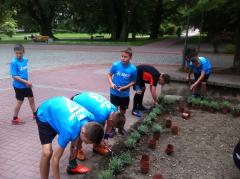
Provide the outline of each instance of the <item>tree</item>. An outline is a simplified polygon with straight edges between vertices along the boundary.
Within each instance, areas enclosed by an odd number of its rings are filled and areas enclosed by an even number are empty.
[[[3,19],[3,21],[1,25],[0,26],[0,31],[3,31],[1,32],[9,36],[10,37],[11,37],[16,33],[16,29],[17,25],[16,22],[13,17],[13,13],[9,11],[9,12],[6,13]]]

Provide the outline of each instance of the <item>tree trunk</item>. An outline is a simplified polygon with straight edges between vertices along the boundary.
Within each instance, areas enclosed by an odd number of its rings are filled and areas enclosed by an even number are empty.
[[[50,21],[49,23],[46,19],[46,21],[42,20],[42,23],[38,25],[40,25],[40,34],[46,36],[48,36],[55,39],[55,37],[53,35],[52,30],[52,26]]]
[[[237,35],[235,35],[236,41],[236,48],[234,57],[233,68],[238,71],[240,71],[240,26],[238,26],[238,27],[235,34]]]
[[[157,39],[158,37],[159,31],[159,27],[161,23],[161,18],[163,11],[163,7],[162,9],[163,4],[163,0],[157,0],[156,5],[156,7],[153,13],[153,16],[151,28],[150,39]]]

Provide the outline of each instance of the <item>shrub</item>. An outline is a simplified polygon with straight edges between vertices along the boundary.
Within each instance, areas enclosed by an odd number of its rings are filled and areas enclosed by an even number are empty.
[[[123,166],[127,166],[130,165],[132,161],[132,157],[130,152],[128,151],[129,152],[125,152],[120,155],[119,158],[122,162],[123,164]]]
[[[155,120],[157,118],[157,114],[153,112],[150,112],[148,116],[153,120]]]
[[[133,138],[130,137],[128,138],[127,139],[124,143],[129,150],[130,148],[130,150],[135,148],[135,147],[137,140]]]
[[[193,97],[192,100],[192,105],[196,105],[194,106],[200,105],[201,101],[201,100],[202,99]]]
[[[233,109],[233,111],[239,113],[240,111],[240,104],[237,104]]]
[[[148,130],[148,127],[146,125],[142,124],[138,129],[139,133],[142,135],[143,135],[147,134]]]
[[[229,109],[230,108],[230,104],[229,101],[225,100],[224,100],[221,105],[223,109],[224,108],[228,108]]]
[[[152,112],[156,114],[156,115],[160,115],[161,113],[161,109],[157,107],[154,107],[152,110]]]
[[[219,103],[215,101],[211,101],[210,103],[210,107],[216,110],[219,110],[220,108],[220,107]]]
[[[160,133],[162,130],[162,126],[158,124],[154,124],[153,128],[153,132],[156,133]]]
[[[143,120],[142,124],[145,125],[150,126],[152,123],[152,119],[156,119],[152,117],[147,117]]]
[[[114,174],[116,174],[120,172],[122,170],[123,166],[123,162],[117,157],[114,157],[110,160],[109,165],[109,169],[113,171]]]
[[[137,131],[135,131],[131,133],[130,138],[135,139],[137,142],[141,137],[141,136],[139,132]]]
[[[98,177],[98,179],[112,179],[113,177],[113,171],[108,169],[109,170],[105,170],[101,171],[101,172]]]

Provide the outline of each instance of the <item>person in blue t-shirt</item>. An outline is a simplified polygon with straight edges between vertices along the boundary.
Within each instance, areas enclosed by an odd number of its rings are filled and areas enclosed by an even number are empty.
[[[121,57],[120,61],[115,62],[111,67],[110,71],[107,75],[107,77],[110,87],[110,99],[111,103],[120,108],[120,112],[124,114],[126,113],[126,109],[128,109],[129,103],[130,97],[129,99],[130,91],[130,87],[131,87],[135,84],[137,76],[137,71],[136,66],[130,63],[130,61],[132,57],[132,50],[131,48],[127,48],[127,49],[122,51],[121,53]],[[122,129],[122,133],[126,133],[124,129]]]
[[[193,91],[193,95],[197,97],[200,96],[206,96],[207,88],[206,86],[207,82],[212,70],[212,66],[210,61],[207,58],[203,57],[199,57],[197,52],[195,48],[189,48],[188,50],[187,48],[187,53],[186,55],[189,66],[189,70],[187,78],[187,80],[190,80],[191,74],[193,71],[195,79],[194,83],[190,86],[190,90]],[[200,88],[200,92],[198,92],[199,90]]]
[[[24,122],[24,121],[19,118],[18,115],[21,107],[23,103],[25,97],[27,97],[32,111],[33,113],[33,118],[35,118],[34,114],[36,110],[33,94],[32,89],[32,84],[28,79],[28,58],[27,58],[23,56],[25,51],[23,45],[19,44],[18,44],[14,46],[14,51],[16,55],[12,60],[11,64],[10,65],[10,73],[13,79],[13,88],[14,88],[17,101],[16,105],[14,109],[14,113],[13,117],[12,124],[16,125],[25,123]]]
[[[125,116],[121,113],[117,111],[117,108],[104,97],[103,96],[93,92],[86,92],[88,91],[81,93],[74,96],[71,99],[82,106],[95,116],[95,122],[105,125],[105,131],[103,145],[93,145],[93,151],[103,155],[108,154],[109,150],[107,146],[107,141],[109,137],[109,133],[111,132],[113,127],[116,128],[120,128],[120,129],[124,126],[125,122]],[[85,160],[86,158],[84,153],[80,146],[79,150],[78,151],[77,158],[80,160]]]
[[[102,140],[104,133],[103,128],[99,123],[94,122],[95,118],[94,115],[89,112],[83,107],[75,102],[65,97],[53,97],[43,102],[38,108],[36,114],[36,121],[38,126],[39,136],[42,146],[42,151],[40,163],[40,170],[41,178],[48,178],[49,175],[50,161],[52,157],[52,169],[54,178],[60,178],[59,173],[59,162],[64,150],[69,142],[71,141],[69,163],[66,171],[70,174],[81,174],[86,173],[90,171],[90,169],[84,166],[77,164],[76,157],[78,146],[80,144],[83,142],[87,144],[99,144]],[[58,133],[58,138],[56,147],[53,153],[52,146],[52,141]]]

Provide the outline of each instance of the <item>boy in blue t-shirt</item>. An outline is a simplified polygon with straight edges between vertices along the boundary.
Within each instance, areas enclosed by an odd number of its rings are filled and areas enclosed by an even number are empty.
[[[127,49],[122,51],[121,53],[121,57],[120,61],[115,62],[111,67],[110,71],[107,75],[107,77],[110,87],[110,99],[111,103],[120,108],[120,112],[124,114],[126,113],[126,109],[128,109],[129,103],[130,97],[129,99],[130,91],[130,87],[131,87],[135,84],[137,76],[137,71],[136,66],[130,63],[130,61],[132,57],[132,50],[131,48],[127,48]],[[119,132],[124,134],[125,132],[124,128]]]
[[[83,92],[72,97],[71,99],[82,106],[95,116],[95,122],[99,123],[100,124],[105,125],[105,131],[103,145],[93,145],[93,151],[103,155],[107,154],[109,151],[108,147],[105,145],[107,145],[107,141],[109,137],[109,133],[111,132],[113,127],[122,129],[121,128],[124,126],[125,122],[125,117],[122,113],[118,112],[116,107],[112,104],[104,97],[96,93],[92,92]],[[80,160],[85,160],[86,158],[84,153],[81,148],[81,146],[78,147],[80,147],[78,151],[77,158]]]
[[[211,73],[212,67],[211,63],[207,58],[203,57],[199,57],[197,52],[195,48],[188,48],[187,51],[186,55],[188,62],[189,66],[189,70],[187,78],[187,80],[189,80],[192,72],[194,73],[195,80],[193,84],[190,86],[190,90],[193,91],[193,95],[197,97],[200,96],[206,96],[207,89],[206,84],[209,77]],[[201,90],[199,95],[199,89]]]
[[[83,142],[87,144],[99,144],[102,140],[104,132],[102,126],[94,121],[94,116],[83,107],[75,102],[65,97],[55,97],[47,100],[42,103],[38,108],[36,115],[36,121],[38,126],[39,136],[42,146],[42,151],[40,163],[40,170],[41,178],[48,178],[49,175],[50,161],[52,157],[52,166],[53,174],[54,178],[60,178],[59,173],[59,162],[64,150],[69,142],[71,141],[69,164],[66,171],[70,174],[81,174],[86,173],[90,171],[90,169],[84,166],[77,164],[76,157],[76,153],[79,145]],[[52,141],[58,133],[57,145],[53,154],[52,148]]]
[[[25,51],[23,46],[24,45],[18,44],[14,46],[14,51],[16,55],[13,59],[10,66],[10,73],[13,79],[13,87],[15,91],[17,101],[16,105],[14,109],[14,113],[13,117],[12,124],[17,125],[25,123],[18,116],[18,114],[23,103],[25,97],[27,97],[32,111],[33,113],[33,117],[34,119],[34,114],[36,110],[33,94],[32,89],[32,84],[28,79],[28,60],[27,58],[23,56]]]

